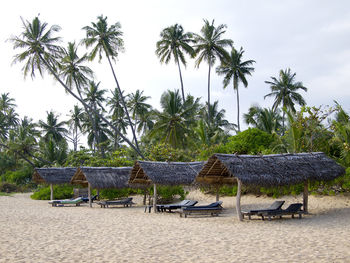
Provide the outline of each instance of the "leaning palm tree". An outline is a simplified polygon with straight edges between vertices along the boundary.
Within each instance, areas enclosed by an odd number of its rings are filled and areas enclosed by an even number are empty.
[[[240,112],[239,93],[238,86],[241,81],[245,87],[249,86],[245,75],[250,75],[254,70],[252,64],[256,62],[253,60],[242,61],[242,57],[244,52],[243,47],[238,52],[233,46],[230,55],[228,58],[223,60],[221,64],[216,71],[219,75],[224,75],[223,85],[225,89],[230,83],[232,79],[233,88],[237,93],[237,122],[238,132],[240,132]]]
[[[37,16],[31,22],[22,20],[24,31],[19,36],[15,36],[9,39],[13,44],[14,49],[24,49],[24,51],[15,55],[13,63],[20,63],[24,62],[24,65],[22,69],[25,77],[29,74],[33,79],[37,71],[43,76],[44,71],[49,71],[59,83],[63,86],[66,91],[91,111],[95,111],[88,105],[77,95],[62,81],[57,72],[57,66],[58,64],[57,59],[61,56],[62,48],[56,44],[60,41],[59,37],[52,36],[61,29],[55,25],[48,27],[47,23],[42,23]],[[126,143],[128,143],[142,158],[143,156],[139,149],[134,145],[110,123],[107,119],[102,116],[99,117],[110,126],[114,130],[120,133],[120,135]],[[98,115],[98,112],[94,113]]]
[[[102,54],[105,54],[111,69],[114,79],[116,83],[119,94],[122,94],[114,69],[112,62],[112,59],[114,62],[120,51],[124,51],[124,42],[122,38],[123,33],[121,30],[121,24],[118,22],[114,24],[109,27],[107,21],[107,17],[103,17],[103,15],[97,17],[98,20],[97,23],[91,22],[92,26],[87,26],[83,28],[86,32],[86,38],[83,39],[82,42],[87,48],[92,47],[90,54],[90,59],[93,61],[98,53],[99,61],[103,60],[102,59]],[[120,96],[121,100],[123,106],[129,122],[135,143],[136,148],[139,150],[138,143],[135,131],[132,124],[126,104],[124,100],[123,96]]]
[[[194,55],[194,50],[190,44],[194,42],[193,38],[193,34],[188,32],[184,34],[183,26],[176,24],[174,25],[163,29],[160,35],[161,39],[156,44],[156,55],[160,58],[160,62],[168,64],[173,55],[174,60],[178,67],[181,85],[181,88],[183,103],[185,102],[185,97],[183,83],[182,75],[181,73],[180,62],[186,67],[187,63],[185,59],[184,52],[192,56]]]
[[[293,105],[298,104],[302,106],[307,105],[304,99],[298,92],[298,90],[302,90],[307,91],[307,88],[303,86],[303,82],[296,82],[295,79],[296,73],[291,72],[290,68],[284,70],[280,70],[279,79],[275,78],[276,77],[271,77],[272,81],[266,81],[264,82],[270,85],[271,93],[264,96],[264,98],[269,97],[274,97],[275,99],[272,109],[275,110],[280,106],[294,113],[297,111]],[[285,111],[283,111],[282,126],[282,134],[284,134],[285,124],[284,126],[285,120]]]
[[[221,24],[215,28],[213,19],[211,23],[205,19],[204,21],[204,25],[201,29],[201,35],[195,34],[194,37],[196,43],[194,47],[197,58],[194,65],[198,68],[203,60],[207,62],[209,66],[208,75],[208,99],[207,103],[208,109],[208,113],[211,113],[209,108],[210,104],[210,75],[212,66],[215,64],[216,58],[219,58],[221,61],[224,57],[228,57],[228,53],[225,49],[225,47],[233,45],[233,41],[229,39],[222,39],[222,36],[225,32],[226,25]]]

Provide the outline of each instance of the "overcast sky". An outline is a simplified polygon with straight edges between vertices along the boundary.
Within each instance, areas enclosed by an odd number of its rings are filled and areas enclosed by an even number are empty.
[[[152,98],[148,102],[158,109],[161,94],[168,89],[172,90],[181,88],[177,69],[173,62],[167,65],[161,65],[155,53],[155,45],[158,40],[161,30],[176,23],[181,24],[185,31],[199,33],[204,19],[215,20],[215,25],[226,24],[228,28],[224,37],[232,39],[236,48],[244,47],[244,60],[252,59],[256,61],[253,77],[248,77],[248,88],[240,87],[241,110],[243,114],[253,104],[269,107],[273,104],[272,99],[264,100],[263,96],[270,92],[269,86],[263,82],[273,76],[278,77],[279,70],[289,68],[296,73],[296,80],[301,81],[308,89],[307,93],[301,92],[309,106],[332,105],[334,100],[342,104],[346,110],[350,111],[350,2],[346,0],[312,1],[299,0],[271,1],[237,1],[233,0],[219,1],[208,0],[144,1],[94,1],[86,0],[65,1],[22,1],[14,0],[8,2],[1,8],[0,53],[1,80],[0,93],[8,92],[16,100],[17,110],[21,117],[27,115],[36,121],[46,118],[46,112],[52,110],[61,114],[61,120],[67,119],[66,115],[77,102],[64,92],[63,88],[49,76],[24,79],[21,71],[22,65],[11,65],[12,59],[16,51],[6,39],[21,33],[22,29],[21,17],[30,21],[40,13],[40,20],[59,25],[62,29],[59,34],[63,39],[63,46],[69,41],[80,41],[84,36],[84,32],[81,28],[95,22],[97,16],[102,14],[108,17],[109,24],[120,21],[124,34],[125,52],[121,53],[115,66],[120,86],[127,93],[133,92],[137,89],[144,90],[144,94]],[[207,64],[203,63],[198,70],[194,68],[194,63],[188,58],[188,65],[183,74],[185,92],[197,97],[201,97],[204,104],[207,97]],[[212,94],[211,101],[219,100],[219,107],[225,109],[227,119],[232,122],[236,122],[236,98],[232,88],[223,89],[222,78],[212,71],[211,90]],[[89,64],[96,74],[96,80],[101,82],[100,87],[109,90],[114,89],[115,84],[106,59],[100,63]],[[86,50],[81,46],[80,55]]]

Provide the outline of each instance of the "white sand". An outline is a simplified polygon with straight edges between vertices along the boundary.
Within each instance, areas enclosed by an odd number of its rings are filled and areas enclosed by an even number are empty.
[[[142,207],[102,209],[96,206],[91,209],[86,205],[79,207],[52,207],[45,201],[35,201],[30,199],[29,194],[15,194],[17,195],[0,197],[0,262],[182,262],[350,262],[350,197],[339,196],[333,197],[309,197],[309,209],[312,214],[300,220],[287,217],[270,221],[252,220],[238,221],[234,209],[235,197],[223,198],[223,205],[226,209],[224,214],[218,217],[200,217],[180,218],[177,213],[152,214],[144,213]],[[242,208],[262,207],[269,204],[275,200],[266,197],[242,196]],[[198,192],[192,192],[189,197],[198,199],[203,203],[213,202],[215,197],[204,195]],[[283,197],[287,204],[301,200],[301,198]],[[138,197],[135,201],[140,202],[142,198]]]

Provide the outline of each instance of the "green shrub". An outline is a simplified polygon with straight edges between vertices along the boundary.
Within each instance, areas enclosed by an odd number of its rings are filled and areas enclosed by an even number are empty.
[[[163,203],[168,203],[173,201],[178,198],[181,200],[185,199],[185,198],[188,193],[189,192],[185,192],[182,186],[157,186],[157,190],[158,202]],[[153,187],[150,187],[149,190],[148,189],[150,195],[153,195]]]
[[[4,182],[6,183],[1,183],[0,186],[0,192],[8,193],[15,192],[20,192],[21,190],[17,185],[10,183],[8,183]]]
[[[136,194],[140,194],[142,193],[141,190],[130,188],[127,188],[123,189],[104,189],[100,190],[100,199],[108,199],[110,200],[118,198],[127,197],[130,195]]]
[[[31,183],[31,179],[32,177],[33,171],[32,167],[26,166],[25,166],[20,169],[15,171],[8,171],[0,177],[3,182],[6,182],[18,185],[24,185],[30,183]]]
[[[223,185],[225,186],[222,186],[219,190],[219,194],[225,196],[236,196],[237,194],[237,185],[231,186]]]
[[[70,185],[54,185],[53,188],[54,199],[65,199],[72,198],[73,196],[73,189],[74,187]],[[50,186],[46,186],[41,188],[37,191],[31,195],[31,198],[35,200],[50,200],[50,195],[51,191],[50,190]]]

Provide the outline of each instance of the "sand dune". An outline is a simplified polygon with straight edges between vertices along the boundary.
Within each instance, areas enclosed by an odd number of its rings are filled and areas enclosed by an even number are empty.
[[[144,213],[142,207],[102,209],[96,206],[91,209],[85,205],[80,207],[50,207],[46,201],[35,201],[30,199],[29,194],[15,194],[17,195],[0,197],[0,262],[182,262],[350,262],[350,197],[339,196],[331,197],[309,197],[309,209],[311,214],[301,220],[287,218],[280,220],[265,221],[259,220],[246,220],[240,223],[236,218],[234,207],[235,199],[231,197],[221,199],[226,210],[224,214],[218,217],[199,217],[181,218],[175,213],[154,214]],[[266,197],[242,196],[242,208],[260,207],[270,204],[274,200]],[[204,195],[196,191],[190,193],[189,197],[197,199],[202,203],[214,202],[214,197]],[[302,198],[284,197],[286,204],[301,200]],[[135,197],[136,202],[141,203],[141,197]]]

